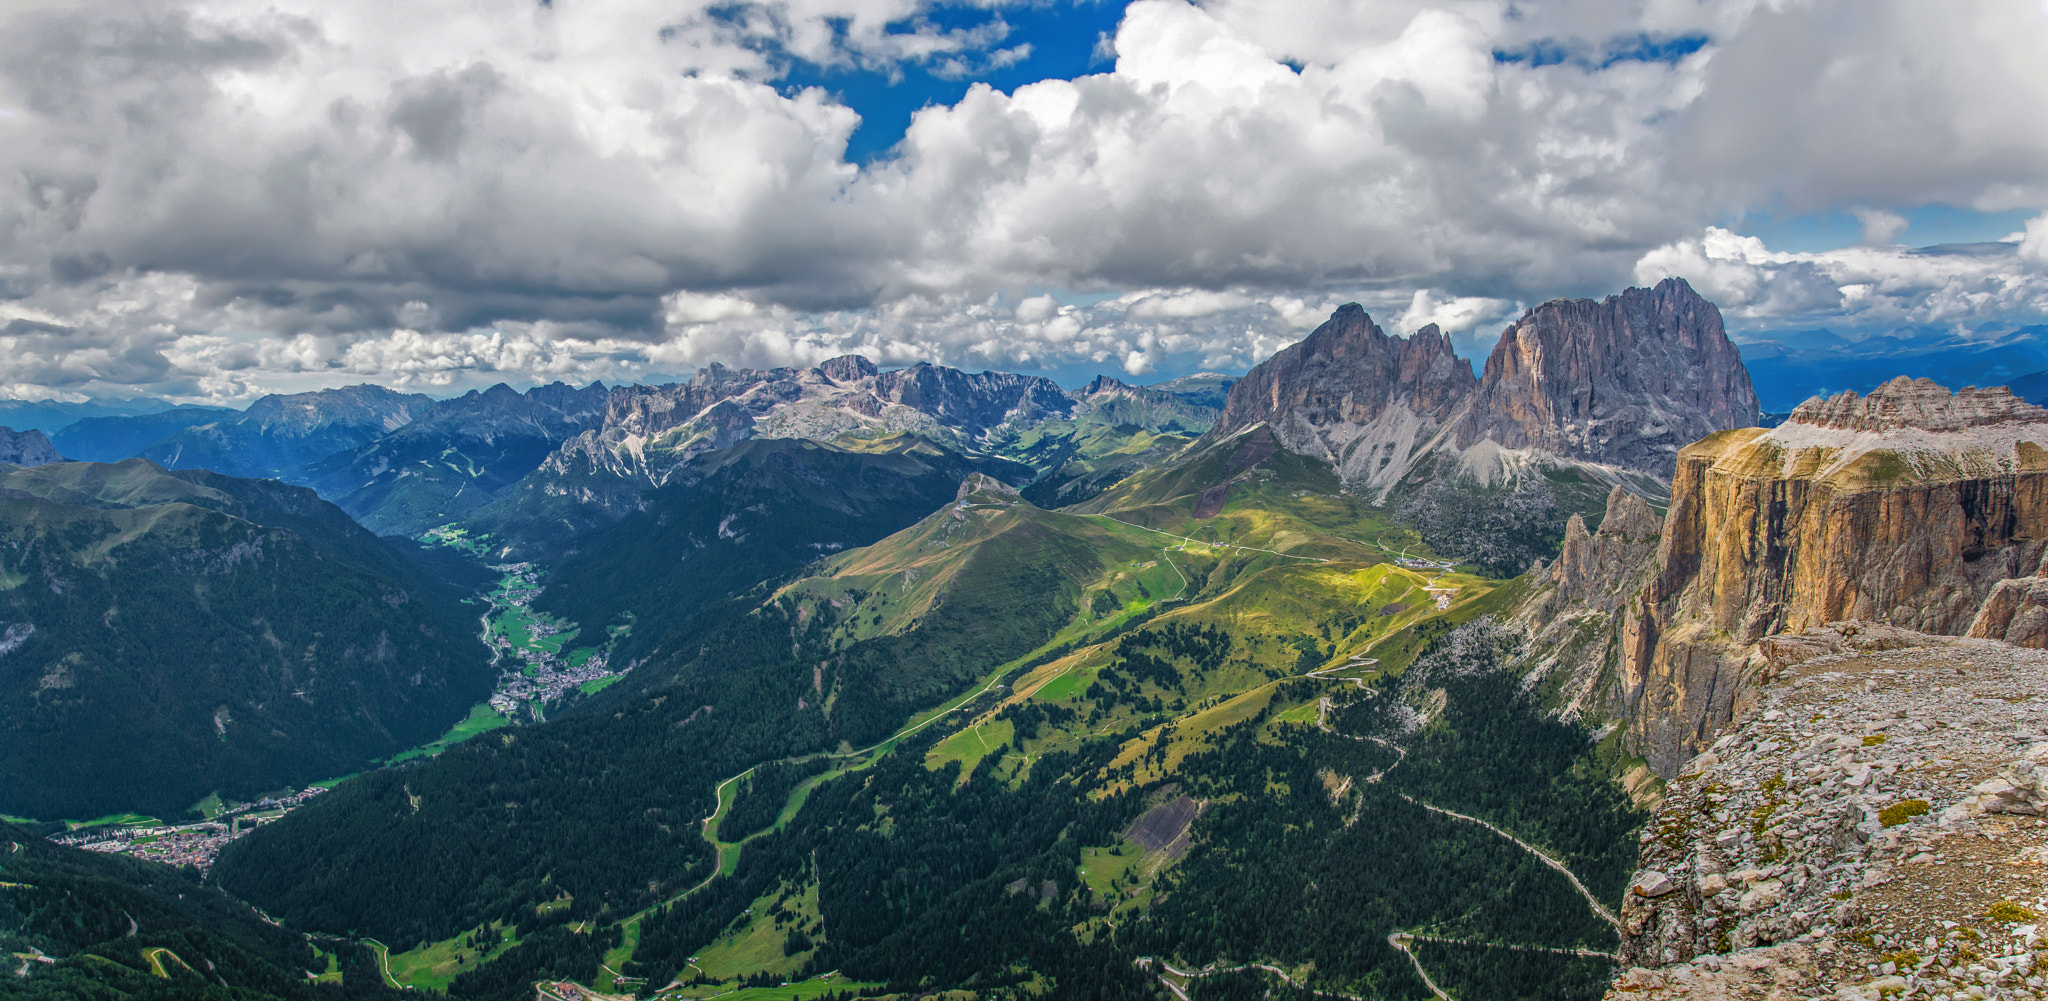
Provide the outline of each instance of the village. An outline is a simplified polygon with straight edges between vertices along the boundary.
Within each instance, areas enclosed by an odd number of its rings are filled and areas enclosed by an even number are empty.
[[[95,852],[126,855],[178,866],[192,865],[203,873],[211,867],[224,845],[259,827],[274,821],[293,809],[328,791],[325,786],[315,786],[279,797],[267,797],[256,802],[236,805],[203,822],[185,825],[98,827],[52,838],[55,842]]]
[[[565,648],[580,631],[574,626],[533,611],[530,605],[543,591],[540,568],[526,561],[491,567],[505,575],[497,590],[489,595],[490,610],[486,615],[486,640],[499,664],[510,658],[514,665],[504,670],[489,703],[500,714],[516,719],[523,711],[537,718],[543,708],[576,692],[591,694],[621,674],[609,668],[609,646]]]

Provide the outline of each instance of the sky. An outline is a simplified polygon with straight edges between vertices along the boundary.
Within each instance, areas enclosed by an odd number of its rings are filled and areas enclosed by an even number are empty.
[[[414,0],[17,0],[0,6],[0,397],[147,396],[235,404],[263,394],[369,381],[438,395],[496,383],[663,381],[707,365],[801,365],[856,351],[879,361],[1148,380],[1200,370],[1242,371],[1355,300],[1396,335],[1437,322],[1467,356],[1484,357],[1503,327],[1532,304],[1682,276],[1720,305],[1738,340],[1785,329],[1993,331],[2042,322],[2048,291],[2048,0],[1180,0],[929,3],[918,0]]]

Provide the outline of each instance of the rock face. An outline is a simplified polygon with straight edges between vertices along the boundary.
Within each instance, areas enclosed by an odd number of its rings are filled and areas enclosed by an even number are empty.
[[[1617,486],[1609,494],[1606,511],[1597,532],[1588,532],[1584,518],[1574,513],[1569,519],[1562,551],[1550,567],[1531,575],[1534,591],[1508,618],[1527,637],[1510,666],[1532,680],[1554,686],[1554,701],[1566,718],[1609,716],[1621,711],[1615,675],[1630,604],[1641,593],[1653,571],[1662,523],[1644,499]]]
[[[1526,462],[1528,454],[1667,477],[1678,448],[1713,431],[1753,426],[1759,416],[1755,394],[1716,307],[1678,279],[1668,279],[1652,289],[1633,288],[1603,301],[1559,299],[1537,306],[1506,331],[1477,379],[1434,324],[1405,339],[1387,336],[1357,304],[1346,304],[1307,338],[1256,367],[1235,385],[1211,436],[1220,439],[1265,420],[1289,450],[1329,460],[1348,485],[1384,496],[1431,453],[1455,453],[1462,468],[1487,485]]]
[[[2048,939],[2038,934],[2040,902],[2048,892],[2048,830],[2037,820],[2047,799],[2048,747],[2040,732],[2048,702],[2048,654],[1989,641],[1932,636],[1880,625],[1841,623],[1774,638],[1770,653],[1780,677],[1704,752],[1685,765],[1642,845],[1638,885],[1662,876],[1673,892],[1629,895],[1622,906],[1624,974],[1608,994],[1610,999],[1833,996],[1848,1001],[1894,998],[2030,998],[2042,996]]]
[[[1329,461],[1348,485],[1382,493],[1398,482],[1468,402],[1478,384],[1468,364],[1456,357],[1449,339],[1432,324],[1406,339],[1387,336],[1357,303],[1343,305],[1307,338],[1277,353],[1232,386],[1225,407],[1208,434],[1211,440],[1223,440],[1257,423],[1266,422],[1287,450]]]
[[[1487,439],[1511,449],[1529,448],[1565,458],[1668,475],[1670,464],[1680,448],[1715,431],[1753,426],[1759,417],[1756,397],[1736,347],[1727,339],[1718,309],[1680,279],[1670,277],[1651,289],[1632,288],[1603,300],[1555,300],[1536,307],[1505,331],[1488,361],[1470,417],[1458,430],[1461,449]]]
[[[0,462],[23,467],[31,467],[64,461],[42,431],[33,429],[17,432],[10,428],[0,427]]]
[[[1681,451],[1654,576],[1641,598],[1642,613],[1624,624],[1622,686],[1634,740],[1659,774],[1670,775],[1750,697],[1765,668],[1754,647],[1765,637],[1854,618],[1947,636],[1969,632],[2043,642],[2032,584],[2006,585],[1993,608],[1986,601],[2008,578],[2038,578],[2048,535],[2048,412],[2016,400],[2003,388],[1952,394],[1930,382],[1899,379],[1862,398],[1849,394],[1804,404],[1778,428],[1733,430],[1710,436]]]

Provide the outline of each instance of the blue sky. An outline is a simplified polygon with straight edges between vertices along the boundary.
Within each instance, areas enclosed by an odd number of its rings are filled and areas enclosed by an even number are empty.
[[[1858,245],[1862,238],[1862,222],[1844,207],[1825,211],[1794,214],[1750,213],[1730,222],[1737,232],[1761,238],[1772,250],[1799,253],[1816,253]],[[1931,203],[1897,212],[1908,224],[1896,237],[1896,242],[1913,247],[1998,241],[2021,229],[2036,212],[2025,210],[1988,212]]]
[[[1000,21],[1009,31],[994,48],[1007,49],[1029,44],[1029,55],[1015,63],[964,75],[937,75],[931,62],[898,64],[895,74],[870,69],[826,67],[790,58],[788,74],[779,82],[787,93],[811,86],[825,89],[862,116],[862,123],[849,142],[847,160],[865,164],[885,155],[903,137],[915,112],[929,105],[952,105],[977,81],[1009,93],[1019,86],[1046,79],[1068,79],[1108,69],[1111,61],[1098,53],[1098,40],[1113,35],[1126,5],[1122,0],[1055,0],[994,10],[960,5],[939,5],[917,20],[894,23],[891,30],[908,33],[923,23],[945,30],[970,30]],[[987,52],[970,54],[967,62],[985,65]]]

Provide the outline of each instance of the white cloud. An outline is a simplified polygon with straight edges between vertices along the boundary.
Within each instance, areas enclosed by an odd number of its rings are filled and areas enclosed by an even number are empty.
[[[2021,237],[2017,242],[2017,253],[2020,258],[2035,264],[2048,265],[2048,212],[2028,221]]]
[[[1911,0],[1586,0],[1582,2],[1261,0],[1139,0],[1100,48],[1103,72],[1000,92],[977,84],[958,103],[921,110],[894,158],[860,169],[842,157],[858,116],[825,92],[774,86],[786,63],[976,74],[1029,55],[999,16],[967,30],[939,27],[924,0],[824,0],[480,6],[443,0],[395,6],[350,0],[168,0],[152,5],[26,5],[1,15],[0,156],[0,384],[21,392],[142,391],[215,399],[327,379],[456,386],[494,378],[630,378],[704,363],[801,364],[853,349],[894,364],[920,359],[1005,367],[1226,368],[1257,361],[1356,297],[1398,333],[1426,323],[1481,337],[1523,303],[1681,273],[1743,320],[1832,315],[1980,320],[2040,309],[2048,214],[2001,252],[1937,255],[1900,248],[1904,208],[1935,202],[1989,209],[2048,209],[2048,76],[2048,10],[1988,0],[1929,5]],[[1868,247],[1788,255],[1708,223],[1754,209],[1858,209]],[[1686,36],[1667,59],[1615,58]]]
[[[2048,311],[2048,276],[2029,264],[2029,244],[1997,243],[1953,250],[1931,250],[1892,246],[1862,246],[1817,253],[1772,252],[1760,239],[1709,226],[1699,238],[1676,241],[1646,253],[1635,267],[1635,282],[1646,285],[1670,276],[1682,276],[1734,318],[1766,324],[1819,319],[1847,326],[1875,327],[1920,324],[1981,324],[2016,317],[2034,318]],[[2048,222],[2038,219],[2029,224],[2029,238],[2048,231]]]
[[[1867,245],[1882,246],[1898,242],[1898,236],[1909,228],[1909,221],[1904,216],[1886,210],[1858,207],[1850,211],[1860,222],[1862,242]]]

